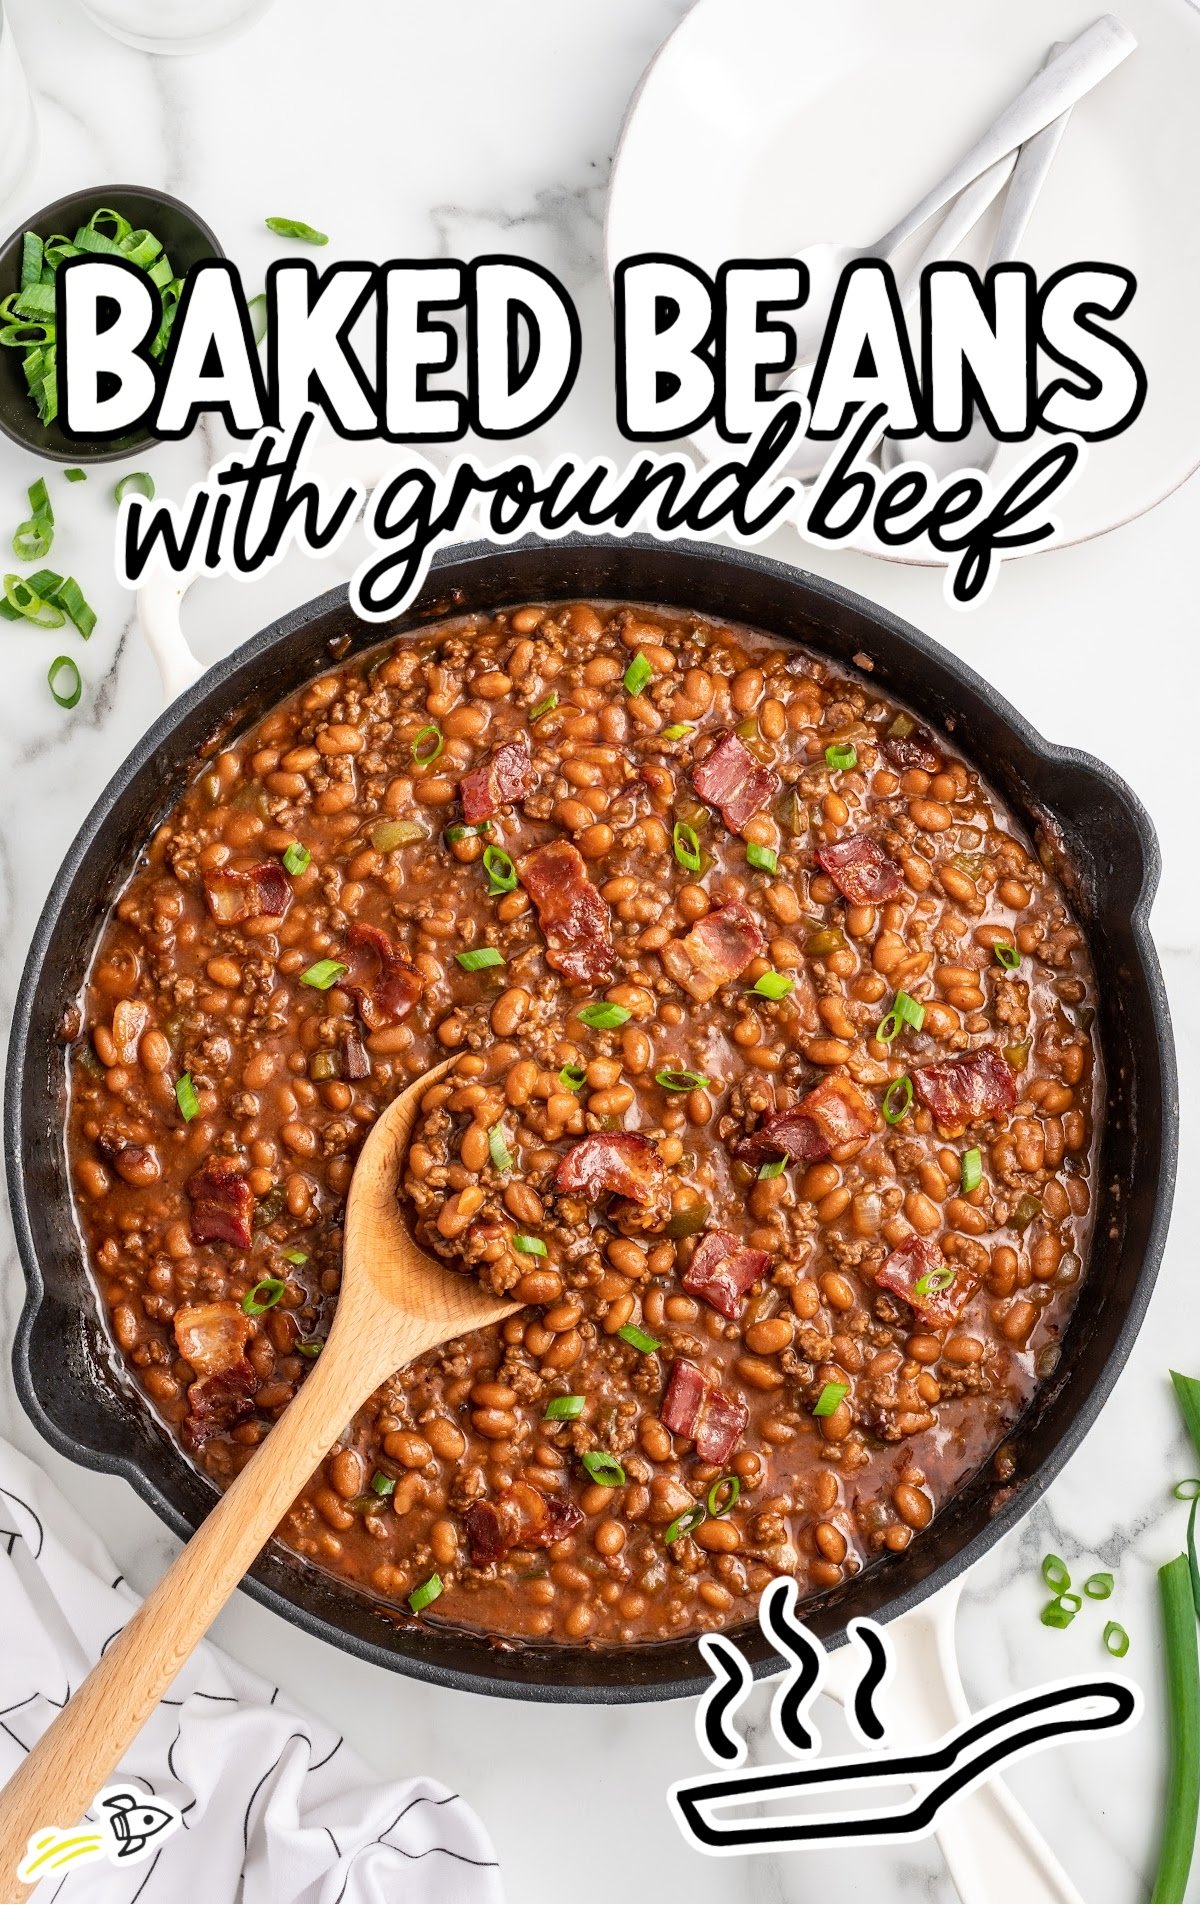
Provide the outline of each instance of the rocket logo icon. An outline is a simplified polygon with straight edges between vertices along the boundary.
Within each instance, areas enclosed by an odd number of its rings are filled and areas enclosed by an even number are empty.
[[[104,1789],[93,1804],[92,1811],[100,1816],[94,1822],[86,1820],[73,1829],[41,1828],[31,1836],[17,1875],[23,1883],[33,1884],[54,1871],[106,1859],[112,1863],[133,1863],[147,1857],[178,1829],[182,1815],[171,1802],[147,1795],[132,1785]]]

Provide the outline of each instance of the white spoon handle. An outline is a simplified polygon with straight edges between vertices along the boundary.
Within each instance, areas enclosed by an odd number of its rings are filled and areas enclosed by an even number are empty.
[[[990,260],[993,265],[1007,263],[1015,258],[1036,203],[1056,154],[1071,113],[1070,108],[1022,146],[1013,170]]]
[[[1058,53],[1034,77],[955,167],[873,248],[877,256],[888,257],[936,211],[982,173],[1058,119],[1136,49],[1137,39],[1111,14],[1098,19]]]

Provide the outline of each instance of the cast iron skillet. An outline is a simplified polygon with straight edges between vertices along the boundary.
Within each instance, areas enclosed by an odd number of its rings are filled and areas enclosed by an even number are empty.
[[[599,597],[667,604],[798,638],[845,664],[869,656],[873,681],[949,734],[1031,827],[1060,828],[1098,972],[1108,1096],[1093,1257],[1056,1373],[1036,1396],[1015,1439],[1019,1468],[1011,1495],[996,1509],[994,1481],[985,1471],[967,1484],[918,1542],[804,1608],[815,1630],[836,1642],[854,1614],[893,1619],[967,1567],[1027,1512],[1083,1438],[1121,1370],[1149,1299],[1167,1228],[1176,1159],[1177,1089],[1168,1008],[1147,921],[1160,864],[1150,819],[1128,787],[1100,761],[1044,742],[1000,695],[957,659],[887,612],[833,584],[747,552],[646,538],[598,541],[570,539],[453,548],[437,557],[419,599],[391,628],[356,624],[340,588],[289,614],[214,667],[160,718],[106,788],[67,855],[42,913],[19,990],[6,1087],[9,1186],[28,1292],[13,1353],[17,1387],[26,1411],[54,1447],[79,1463],[124,1475],[173,1531],[185,1537],[212,1504],[212,1485],[193,1468],[121,1372],[101,1318],[72,1213],[63,1145],[65,1050],[56,1027],[85,977],[100,924],[142,846],[194,773],[200,748],[217,732],[237,732],[334,660],[446,615],[544,599]],[[598,1648],[510,1643],[406,1620],[271,1545],[245,1584],[256,1599],[308,1631],[380,1665],[449,1686],[550,1701],[657,1701],[699,1691],[709,1680],[693,1640]],[[761,1675],[778,1665],[756,1627],[737,1636]]]

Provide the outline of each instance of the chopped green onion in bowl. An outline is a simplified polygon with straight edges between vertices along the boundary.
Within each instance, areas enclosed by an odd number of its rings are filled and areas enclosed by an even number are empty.
[[[559,1395],[550,1399],[544,1412],[543,1420],[574,1420],[582,1415],[585,1405],[585,1398],[581,1395]]]
[[[664,1068],[654,1074],[656,1083],[662,1088],[672,1092],[691,1092],[692,1090],[706,1088],[711,1084],[711,1080],[705,1075],[692,1070]]]
[[[653,666],[642,652],[638,651],[625,671],[623,682],[626,692],[632,696],[639,696],[653,678]]]
[[[604,1487],[613,1488],[625,1485],[626,1473],[619,1461],[607,1451],[594,1450],[583,1453],[580,1459],[583,1467],[592,1481]]]
[[[414,1614],[419,1614],[443,1593],[443,1584],[439,1576],[435,1573],[413,1591],[409,1597],[409,1607]]]
[[[788,995],[794,988],[795,980],[772,969],[762,974],[754,983],[751,989],[755,994],[773,1001],[779,1001]]]
[[[485,970],[506,964],[504,958],[497,949],[490,947],[482,947],[460,952],[455,955],[457,962],[464,971],[472,972]]]
[[[751,842],[746,846],[746,859],[749,866],[774,875],[778,870],[777,854],[774,849]]]
[[[290,875],[297,876],[305,872],[311,862],[311,852],[300,843],[293,841],[286,849],[282,858],[283,867]]]
[[[849,1384],[830,1382],[823,1386],[812,1411],[814,1417],[822,1418],[832,1416],[849,1392]]]
[[[200,1113],[200,1102],[190,1073],[185,1072],[175,1083],[175,1094],[179,1110],[185,1121],[190,1122]]]
[[[244,1313],[250,1316],[257,1316],[265,1313],[276,1305],[286,1292],[287,1285],[283,1279],[268,1277],[259,1280],[243,1297],[241,1306]]]
[[[317,961],[300,974],[300,983],[316,990],[329,990],[349,969],[346,964],[326,958]]]
[[[543,1257],[547,1256],[547,1247],[543,1240],[528,1234],[519,1233],[512,1236],[512,1247],[522,1254]]]
[[[642,1354],[652,1354],[663,1346],[661,1341],[631,1324],[627,1324],[616,1330],[616,1335]]]
[[[632,1015],[629,1009],[608,1001],[593,1001],[580,1008],[576,1014],[580,1021],[591,1028],[604,1030],[615,1029],[625,1024]]]

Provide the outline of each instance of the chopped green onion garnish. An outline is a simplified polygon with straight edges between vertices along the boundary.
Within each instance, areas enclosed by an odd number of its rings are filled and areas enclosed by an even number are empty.
[[[243,1297],[241,1307],[244,1313],[251,1316],[261,1315],[276,1305],[285,1293],[287,1285],[283,1279],[267,1277],[259,1280]]]
[[[23,618],[42,628],[55,628],[63,626],[66,618],[64,612],[48,594],[45,598],[35,585],[40,582],[43,588],[48,588],[48,577],[56,588],[62,580],[48,571],[44,571],[27,580],[12,574],[5,575],[3,582],[6,619]]]
[[[329,242],[327,234],[322,233],[303,221],[280,217],[267,217],[264,221],[268,229],[277,235],[296,239],[318,246],[324,246]],[[439,1581],[437,1592],[441,1593],[441,1585]]]
[[[491,1160],[496,1170],[502,1172],[512,1170],[513,1158],[507,1144],[503,1127],[498,1123],[488,1131],[488,1143]]]
[[[993,953],[998,963],[1006,970],[1015,970],[1021,964],[1021,955],[1019,951],[1010,941],[996,941],[993,946]]]
[[[896,995],[892,1007],[876,1029],[874,1036],[880,1043],[889,1044],[893,1042],[905,1024],[910,1025],[916,1030],[921,1030],[925,1016],[925,1006],[901,990]]]
[[[712,1081],[705,1075],[691,1070],[680,1070],[665,1068],[655,1073],[655,1081],[660,1087],[673,1092],[689,1092],[693,1090],[708,1087]]]
[[[396,1486],[395,1479],[378,1470],[373,1476],[370,1485],[371,1490],[379,1497],[386,1498],[391,1496]]]
[[[435,1573],[413,1591],[409,1598],[409,1605],[412,1612],[417,1615],[438,1598],[443,1593],[443,1584],[439,1576]],[[319,238],[316,242],[326,242]]]
[[[315,1359],[321,1352],[324,1346],[324,1339],[317,1338],[298,1343],[296,1347],[297,1353],[309,1359]]]
[[[689,1509],[680,1514],[665,1530],[663,1539],[667,1545],[671,1545],[684,1536],[693,1532],[706,1518],[705,1504],[697,1502]]]
[[[52,696],[59,706],[70,709],[77,705],[82,695],[82,678],[77,665],[70,656],[58,656],[51,664],[47,674],[48,683]],[[64,675],[71,684],[64,694],[58,684]]]
[[[517,884],[517,874],[511,857],[501,848],[489,845],[483,851],[483,864],[488,876],[488,895],[495,896],[513,891]]]
[[[63,474],[66,481],[73,483],[86,481],[86,471],[81,468],[75,467],[64,469]]]
[[[615,1333],[622,1339],[643,1354],[651,1354],[663,1346],[660,1340],[653,1337],[636,1326],[626,1324]]]
[[[473,825],[457,824],[445,829],[443,837],[447,845],[457,844],[462,839],[488,833],[491,829],[491,821],[484,821]]]
[[[1114,1586],[1114,1576],[1107,1572],[1100,1572],[1089,1576],[1083,1585],[1083,1592],[1089,1598],[1096,1600],[1105,1600],[1111,1596]]]
[[[699,837],[694,827],[687,822],[675,822],[673,830],[673,851],[676,859],[688,872],[700,873],[702,863]]]
[[[30,519],[22,523],[14,533],[12,546],[15,555],[22,561],[40,560],[48,553],[54,538],[54,516],[44,478],[37,478],[27,491],[31,513]]]
[[[673,724],[663,730],[661,738],[671,741],[681,739],[694,730],[694,724],[683,722]]]
[[[472,972],[505,965],[505,958],[493,947],[481,947],[456,954],[456,958],[463,970]]]
[[[604,1487],[619,1487],[626,1483],[626,1474],[621,1464],[608,1451],[594,1450],[584,1453],[581,1457],[582,1465],[593,1481]]]
[[[653,677],[653,667],[642,652],[638,651],[625,672],[623,682],[626,692],[632,696],[640,695]]]
[[[1043,1558],[1040,1570],[1043,1581],[1056,1595],[1060,1595],[1071,1588],[1071,1577],[1066,1565],[1058,1555],[1050,1553]]]
[[[849,1392],[849,1385],[831,1382],[824,1385],[811,1413],[816,1417],[827,1417],[832,1415]]]
[[[949,1288],[955,1282],[957,1273],[955,1269],[947,1265],[943,1265],[938,1268],[927,1272],[918,1278],[914,1286],[914,1294],[925,1296],[938,1293]]]
[[[290,875],[299,875],[306,871],[311,862],[311,852],[300,843],[294,841],[288,846],[283,855],[283,866]]]
[[[512,1247],[523,1254],[541,1257],[545,1257],[547,1253],[547,1247],[542,1239],[526,1234],[515,1234],[512,1239]]]
[[[794,989],[795,980],[772,969],[762,974],[755,982],[751,990],[756,994],[773,1001],[781,1000]]]
[[[1061,1599],[1056,1598],[1047,1603],[1043,1608],[1040,1615],[1041,1624],[1056,1629],[1065,1629],[1070,1625],[1075,1616],[1073,1611],[1062,1604]]]
[[[55,604],[63,610],[84,640],[88,640],[96,625],[96,616],[73,577],[68,577],[60,584],[53,597]]]
[[[914,1092],[911,1079],[907,1074],[891,1081],[884,1094],[882,1105],[883,1114],[886,1124],[897,1125],[907,1116],[913,1102]]]
[[[827,765],[830,769],[844,771],[853,769],[857,764],[857,750],[853,744],[841,745],[826,746],[825,757]]]
[[[586,1081],[586,1070],[582,1067],[571,1065],[564,1065],[558,1075],[558,1082],[566,1090],[574,1092],[580,1089]]]
[[[444,737],[439,727],[435,724],[427,724],[418,730],[411,744],[411,756],[416,765],[425,766],[432,764],[440,755],[444,747]]]
[[[741,1482],[738,1476],[731,1474],[726,1474],[713,1483],[708,1492],[707,1503],[709,1516],[719,1519],[729,1513],[737,1503],[741,1490]]]
[[[185,1073],[176,1081],[175,1094],[179,1109],[185,1121],[192,1121],[200,1112],[200,1103],[190,1073]]]
[[[770,1180],[779,1176],[785,1171],[787,1164],[787,1157],[781,1157],[766,1162],[760,1166],[758,1173],[758,1180]]]
[[[978,1187],[982,1180],[982,1155],[979,1147],[972,1147],[963,1154],[961,1161],[961,1189],[964,1194],[968,1194]]]
[[[581,1008],[576,1015],[581,1022],[594,1029],[614,1029],[626,1023],[631,1016],[630,1010],[617,1004],[606,1001],[596,1001],[588,1004]]]
[[[1129,1637],[1122,1625],[1114,1621],[1106,1624],[1103,1633],[1103,1643],[1107,1652],[1113,1657],[1122,1658],[1128,1653],[1130,1644]],[[1155,1891],[1155,1897],[1166,1897],[1171,1895]]]
[[[557,707],[559,698],[557,692],[552,690],[545,697],[529,710],[528,719],[530,723],[535,722],[544,715]]]
[[[544,1412],[544,1420],[572,1420],[582,1415],[585,1405],[585,1398],[581,1395],[559,1395],[549,1401]]]
[[[773,849],[750,842],[746,849],[746,861],[752,867],[774,874],[778,869],[777,852]]]
[[[323,959],[316,962],[300,975],[300,982],[314,989],[325,991],[331,988],[348,970],[348,965],[329,959]]]
[[[300,1266],[308,1262],[308,1253],[296,1248],[289,1248],[281,1252],[282,1257],[289,1263],[296,1266]]]
[[[135,471],[126,474],[120,478],[114,488],[114,499],[118,505],[128,493],[152,500],[155,494],[155,486],[150,473],[142,471]]]

